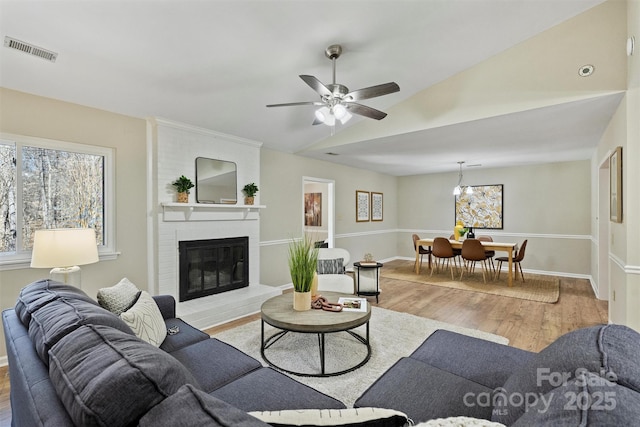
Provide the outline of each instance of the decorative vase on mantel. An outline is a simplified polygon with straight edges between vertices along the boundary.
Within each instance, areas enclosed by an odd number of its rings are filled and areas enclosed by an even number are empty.
[[[293,309],[296,311],[306,311],[311,309],[311,291],[305,292],[301,292],[293,291]]]
[[[177,195],[177,202],[180,203],[188,203],[189,201],[189,192],[178,192]]]
[[[254,203],[254,197],[252,196],[250,197],[245,197],[245,205],[253,205]]]

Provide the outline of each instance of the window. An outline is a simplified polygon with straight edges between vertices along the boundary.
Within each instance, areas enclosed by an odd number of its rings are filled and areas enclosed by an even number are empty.
[[[1,134],[0,141],[0,268],[22,268],[28,266],[35,230],[46,228],[86,227],[95,229],[100,254],[113,253],[115,248],[114,239],[113,150],[80,144]]]

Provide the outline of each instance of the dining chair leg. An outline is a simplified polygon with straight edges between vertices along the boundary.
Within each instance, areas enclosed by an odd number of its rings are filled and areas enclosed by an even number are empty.
[[[486,264],[486,260],[485,260],[481,262],[483,263],[482,264],[481,266],[482,268],[483,280],[486,285],[486,278],[485,271],[487,268]]]
[[[496,280],[499,280],[502,264],[502,260],[501,262],[499,259],[496,274]]]
[[[522,269],[521,264],[519,261],[517,264],[516,262],[516,274],[517,272],[518,267],[520,270],[520,274],[522,278],[523,284],[525,281]]]

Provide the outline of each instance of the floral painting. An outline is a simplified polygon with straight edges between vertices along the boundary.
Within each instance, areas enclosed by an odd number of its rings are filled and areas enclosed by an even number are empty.
[[[455,222],[462,221],[464,226],[483,229],[503,229],[503,185],[498,185],[471,186],[473,192],[467,195],[465,191],[455,199]]]

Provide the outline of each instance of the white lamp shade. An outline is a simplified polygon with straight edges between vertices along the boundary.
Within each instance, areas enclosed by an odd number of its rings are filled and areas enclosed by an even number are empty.
[[[94,263],[99,261],[95,230],[86,228],[66,228],[64,229],[42,229],[35,232],[31,263],[31,268],[40,268],[69,267]]]

